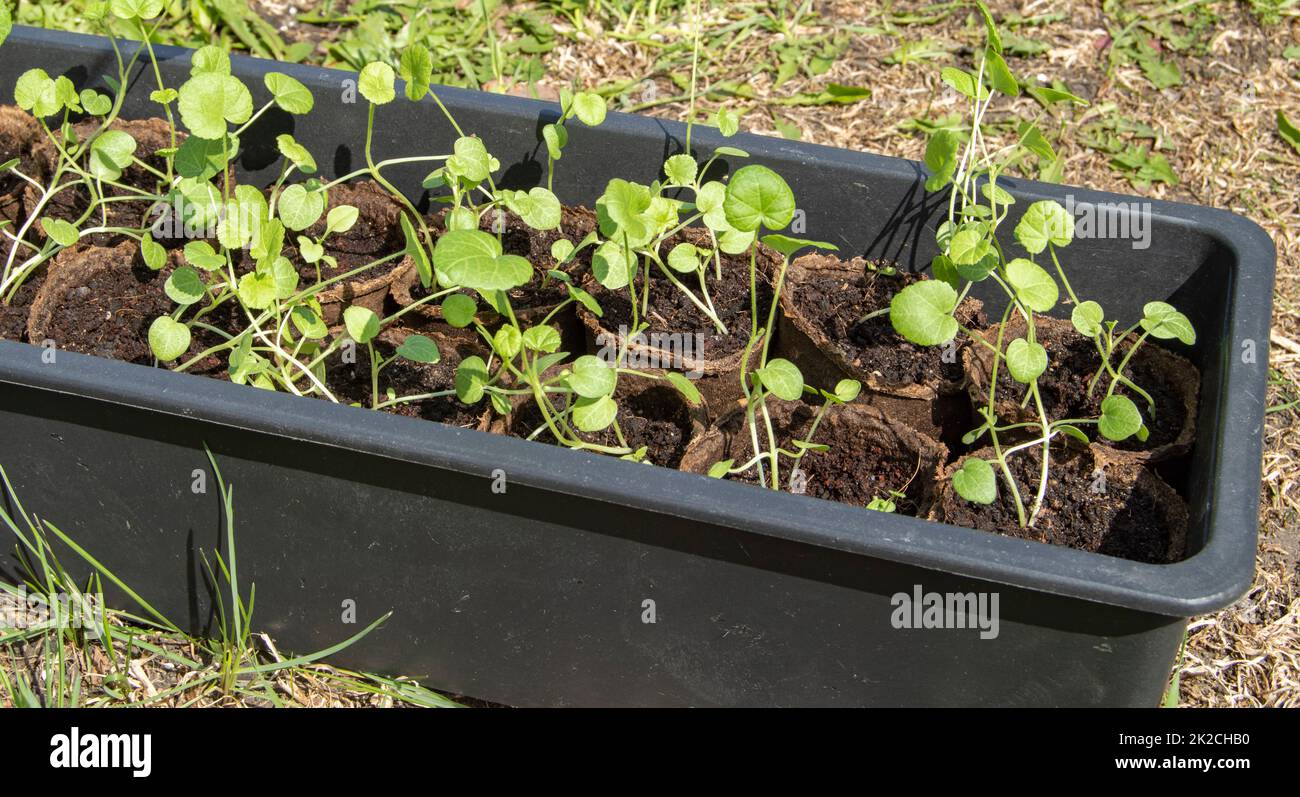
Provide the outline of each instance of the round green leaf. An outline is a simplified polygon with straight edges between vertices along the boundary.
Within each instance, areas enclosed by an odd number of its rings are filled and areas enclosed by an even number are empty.
[[[591,355],[585,355],[575,360],[572,366],[572,371],[567,378],[567,385],[582,398],[594,399],[604,396],[612,395],[617,385],[617,371],[599,358]]]
[[[1014,233],[1015,237],[1028,252],[1035,254],[1042,252],[1049,243],[1058,247],[1063,247],[1069,244],[1073,238],[1075,224],[1073,218],[1062,205],[1052,200],[1043,200],[1031,204],[1016,227]]]
[[[62,247],[69,247],[77,242],[79,235],[78,229],[66,220],[47,217],[43,217],[40,221],[41,226],[49,238],[53,240]]]
[[[793,194],[785,180],[769,168],[756,164],[743,167],[736,172],[727,185],[724,203],[724,213],[731,226],[742,232],[756,231],[761,224],[771,230],[782,230],[789,224],[795,211],[795,202]]]
[[[379,62],[371,62],[364,67],[359,74],[357,86],[360,93],[372,104],[381,105],[391,102],[395,97],[395,74],[393,69],[385,63]]]
[[[1119,395],[1112,395],[1103,400],[1101,407],[1102,414],[1098,422],[1098,428],[1102,435],[1111,441],[1121,441],[1138,432],[1143,426],[1142,417],[1137,407],[1129,398]]]
[[[349,205],[339,205],[329,210],[326,221],[326,232],[330,234],[343,233],[353,228],[359,218],[359,209]]]
[[[843,379],[838,382],[834,391],[835,395],[841,402],[848,403],[857,398],[860,393],[862,386],[859,381],[851,379]]]
[[[317,170],[317,165],[311,153],[290,134],[280,134],[276,139],[278,151],[303,173],[312,174]]]
[[[519,216],[530,227],[539,231],[556,229],[561,225],[562,209],[559,200],[550,190],[542,187],[535,187],[526,192],[515,192],[507,202],[507,206]]]
[[[703,215],[703,221],[708,228],[718,233],[731,229],[726,216],[724,206],[726,195],[726,186],[719,181],[709,181],[700,187],[696,195],[696,207]]]
[[[277,72],[269,72],[264,77],[264,83],[276,104],[283,110],[290,114],[301,115],[309,113],[314,105],[314,98],[310,91],[299,81],[287,75]]]
[[[934,280],[924,280],[905,287],[897,293],[891,302],[890,313],[891,324],[898,333],[914,343],[927,346],[939,345],[953,339],[959,329],[953,314],[958,298],[957,292],[945,282]]]
[[[667,262],[670,267],[676,271],[683,273],[691,273],[697,271],[700,266],[700,250],[691,243],[682,242],[675,245],[668,255]]]
[[[562,342],[558,331],[550,325],[539,325],[525,330],[522,335],[522,344],[531,350],[544,353],[551,353],[558,350]]]
[[[606,395],[594,399],[580,398],[575,401],[572,410],[572,415],[575,426],[581,431],[590,433],[600,431],[610,426],[616,418],[618,407],[616,402],[610,396]]]
[[[170,276],[164,286],[166,294],[178,305],[187,306],[194,304],[202,300],[206,294],[206,286],[197,271],[187,265],[175,270]]]
[[[152,322],[148,332],[148,339],[150,347],[155,357],[160,361],[172,361],[183,355],[189,348],[191,340],[191,333],[189,328],[185,325],[176,321],[169,316],[160,316]]]
[[[1036,342],[1031,342],[1023,338],[1016,338],[1009,343],[1005,354],[1008,368],[1013,377],[1019,382],[1028,384],[1034,381],[1045,371],[1048,364],[1048,356],[1044,347]]]
[[[666,377],[691,405],[696,406],[700,405],[703,399],[699,391],[693,383],[684,374],[673,371],[666,373]]]
[[[1104,313],[1102,308],[1097,302],[1089,300],[1081,303],[1073,308],[1071,315],[1072,324],[1079,333],[1085,337],[1092,338],[1101,332],[1104,319]]]
[[[573,98],[573,112],[583,123],[589,126],[598,126],[603,122],[606,116],[606,100],[601,96],[591,92],[580,92]]]
[[[664,171],[669,185],[682,186],[688,186],[694,183],[698,167],[693,157],[685,154],[679,154],[668,158],[664,165]]]
[[[1057,303],[1059,296],[1058,286],[1050,274],[1033,262],[1023,258],[1016,258],[1007,263],[1006,268],[1007,279],[1014,289],[1019,300],[1033,311],[1043,313],[1050,311]]]
[[[514,359],[521,351],[523,343],[520,331],[514,325],[505,325],[498,329],[493,338],[493,347],[503,360],[509,361]]]
[[[466,404],[475,404],[481,399],[485,391],[485,387],[489,379],[486,364],[480,357],[473,355],[463,359],[458,368],[454,381],[454,385],[458,398]]]
[[[803,392],[804,382],[803,377],[798,367],[788,360],[781,358],[776,358],[771,360],[762,368],[755,372],[763,384],[768,390],[779,398],[789,401],[793,401],[799,399]]]
[[[191,241],[185,245],[183,252],[187,262],[196,267],[206,271],[213,271],[225,266],[225,258],[216,252],[210,244],[205,241]]]
[[[609,290],[618,290],[628,285],[632,275],[633,261],[628,258],[624,247],[612,241],[606,241],[599,246],[593,254],[592,268],[595,276],[602,286]]]
[[[304,231],[319,220],[326,206],[326,197],[324,191],[309,191],[301,184],[294,184],[285,188],[279,199],[278,215],[288,229],[295,231]]]
[[[328,333],[328,329],[319,315],[315,310],[308,306],[300,305],[293,308],[291,315],[291,319],[294,325],[305,338],[316,340],[323,339]]]
[[[195,50],[191,57],[191,76],[206,73],[229,75],[231,71],[230,56],[226,49],[217,45],[206,45]]]
[[[240,278],[237,288],[237,293],[241,302],[250,309],[263,310],[269,308],[275,301],[277,297],[277,288],[272,274],[261,272],[249,272]]]
[[[98,135],[91,145],[89,164],[89,171],[95,177],[102,180],[116,181],[132,162],[138,144],[131,135],[123,131],[113,130],[106,130]]]
[[[493,160],[481,139],[473,136],[465,136],[458,139],[453,146],[453,154],[446,160],[446,170],[472,183],[478,183],[487,179],[493,170]]]
[[[1167,303],[1157,301],[1144,304],[1143,317],[1140,322],[1142,327],[1153,337],[1161,339],[1170,339],[1175,338],[1187,345],[1194,345],[1196,338],[1195,331],[1189,319],[1175,308]]]
[[[396,354],[408,360],[421,363],[432,364],[439,362],[440,358],[440,352],[435,342],[426,336],[413,334],[406,337],[402,344],[396,349]]]
[[[439,275],[439,280],[447,285],[455,285],[482,291],[508,290],[526,283],[532,278],[533,270],[531,264],[520,256],[501,254],[501,244],[494,235],[475,229],[471,230],[453,230],[445,233],[439,238],[434,250],[433,259]]]
[[[997,497],[996,478],[991,464],[985,460],[975,457],[967,457],[963,463],[962,467],[953,473],[951,478],[954,489],[965,500],[980,504],[991,504]]]
[[[408,100],[415,102],[421,100],[429,92],[433,68],[432,57],[428,49],[418,44],[414,44],[407,47],[402,53],[399,64],[399,75],[405,82],[405,94]]]
[[[469,296],[462,294],[451,294],[441,304],[442,315],[449,325],[458,328],[466,327],[472,322],[477,311],[476,302]]]
[[[377,315],[370,309],[358,305],[354,305],[347,308],[344,312],[344,323],[350,337],[357,342],[363,344],[370,342],[377,336],[380,330],[380,321]]]
[[[227,134],[227,122],[233,124],[242,124],[251,118],[253,108],[251,95],[245,85],[238,79],[230,75],[205,72],[194,76],[181,86],[178,106],[183,122],[194,135],[207,139],[220,140]]]

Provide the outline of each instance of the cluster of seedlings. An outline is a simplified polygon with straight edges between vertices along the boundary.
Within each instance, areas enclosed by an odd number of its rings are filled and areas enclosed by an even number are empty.
[[[257,120],[271,108],[300,117],[313,111],[313,93],[288,74],[266,73],[267,102],[259,106],[219,46],[194,51],[187,80],[168,87],[149,44],[158,3],[116,3],[100,8],[106,33],[137,37],[144,45],[118,57],[107,95],[33,68],[17,81],[13,106],[0,108],[0,337],[220,378],[241,384],[488,431],[854,504],[1154,562],[1183,556],[1187,509],[1152,466],[1187,454],[1192,438],[1199,376],[1187,360],[1149,339],[1195,342],[1189,320],[1165,302],[1150,302],[1139,322],[1124,329],[1074,292],[1059,258],[1073,240],[1073,218],[1055,201],[1035,202],[1022,213],[1012,235],[1023,254],[1007,251],[997,233],[1016,201],[998,182],[1026,158],[1055,157],[1032,119],[1014,145],[992,149],[980,124],[994,97],[1032,91],[1045,107],[1077,97],[1017,82],[1003,58],[999,33],[982,5],[988,39],[973,71],[945,68],[942,79],[969,100],[969,128],[936,131],[927,148],[928,190],[949,192],[930,277],[903,273],[889,264],[837,258],[832,245],[787,236],[796,201],[783,177],[761,164],[727,168],[748,155],[725,145],[698,159],[688,142],[651,185],[613,178],[591,208],[563,206],[551,188],[573,125],[602,125],[606,103],[596,93],[563,94],[559,119],[541,129],[547,185],[518,191],[497,185],[500,163],[479,138],[463,130],[430,88],[431,54],[416,45],[403,52],[399,69],[369,63],[356,80],[368,114],[363,167],[330,180],[319,176],[314,154],[287,133],[276,137],[280,174],[267,188],[238,182],[234,168]],[[458,136],[449,152],[377,161],[371,152],[378,107],[398,101],[398,77],[407,102],[435,101]],[[394,165],[428,163],[429,210],[418,209],[385,175]],[[153,118],[121,119],[125,88],[136,71],[152,84]],[[991,318],[969,290],[987,280],[1006,293],[1005,309]],[[713,119],[726,136],[735,132],[735,117],[722,111]],[[1069,321],[1048,315],[1067,304]],[[673,345],[687,334],[700,345]]]

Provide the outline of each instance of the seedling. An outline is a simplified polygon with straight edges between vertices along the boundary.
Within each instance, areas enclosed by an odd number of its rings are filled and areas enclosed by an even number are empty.
[[[986,405],[980,409],[981,425],[962,437],[968,446],[988,434],[995,455],[992,462],[969,456],[952,477],[953,488],[963,499],[985,505],[997,500],[997,471],[1012,497],[1021,527],[1035,523],[1050,485],[1051,441],[1061,434],[1088,442],[1080,426],[1095,425],[1102,436],[1111,441],[1147,437],[1148,429],[1134,401],[1115,391],[1122,384],[1146,400],[1152,418],[1156,409],[1150,395],[1123,374],[1133,355],[1148,337],[1176,338],[1190,345],[1196,339],[1189,320],[1166,302],[1148,302],[1141,321],[1117,335],[1115,322],[1105,322],[1103,309],[1096,302],[1079,300],[1062,267],[1057,253],[1074,239],[1074,220],[1060,203],[1039,200],[1028,207],[1014,230],[1014,238],[1030,257],[1010,257],[996,236],[1015,199],[997,184],[999,177],[1031,158],[1052,163],[1057,157],[1039,129],[1039,117],[1021,122],[1016,143],[990,152],[983,119],[996,96],[1015,97],[1027,91],[1045,107],[1084,101],[1060,89],[1026,85],[1016,79],[1004,59],[1000,34],[988,9],[978,0],[975,4],[985,24],[986,42],[974,72],[945,67],[941,79],[969,101],[969,129],[961,138],[944,128],[934,130],[924,156],[931,173],[926,185],[928,191],[949,190],[948,220],[937,230],[940,253],[931,264],[934,279],[914,283],[900,291],[889,306],[894,329],[912,342],[927,346],[942,345],[961,333],[993,354]],[[1047,314],[1059,304],[1061,287],[1066,291],[1075,330],[1095,343],[1102,365],[1090,386],[1090,393],[1103,372],[1111,377],[1097,418],[1048,418],[1038,385],[1049,364],[1048,352],[1036,338],[1035,314]],[[993,342],[960,325],[953,313],[975,282],[993,280],[1009,299]],[[1001,424],[995,411],[998,374],[1003,367],[1021,384],[1039,419],[1033,422]],[[1007,463],[1018,452],[1041,446],[1041,465],[1036,493],[1027,505]],[[1007,323],[1015,312],[1025,321],[1025,337],[1006,340]],[[1000,436],[1015,430],[1032,430],[1039,436],[1015,445],[1006,446]],[[1046,254],[1061,285],[1036,259]],[[1131,337],[1140,326],[1144,332],[1135,339]],[[1112,362],[1126,345],[1118,365]]]

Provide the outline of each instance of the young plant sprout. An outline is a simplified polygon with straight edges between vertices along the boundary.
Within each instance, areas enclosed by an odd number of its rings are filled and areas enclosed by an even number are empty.
[[[1136,404],[1116,389],[1122,385],[1144,399],[1153,418],[1156,405],[1149,394],[1123,374],[1134,354],[1148,337],[1194,343],[1196,334],[1186,316],[1164,302],[1147,303],[1142,320],[1116,335],[1116,322],[1106,322],[1099,303],[1079,300],[1057,256],[1074,239],[1074,220],[1062,205],[1051,200],[1030,204],[1014,229],[1014,238],[1030,257],[1014,257],[1005,251],[996,233],[1016,200],[997,184],[1001,176],[1035,158],[1045,170],[1056,163],[1056,154],[1038,127],[1040,116],[1020,122],[1016,142],[992,151],[985,137],[985,115],[997,95],[1016,97],[1026,91],[1046,109],[1060,103],[1084,103],[1065,91],[1023,84],[1013,76],[1003,57],[1002,38],[986,6],[978,0],[975,4],[985,24],[987,34],[974,71],[944,67],[941,79],[968,100],[970,127],[960,136],[945,129],[934,132],[924,155],[931,174],[925,185],[928,191],[949,190],[948,217],[936,233],[940,252],[931,263],[934,278],[903,288],[890,303],[890,319],[895,330],[912,342],[926,346],[943,345],[962,333],[992,353],[992,370],[980,425],[962,438],[968,446],[988,434],[995,455],[992,461],[970,456],[952,476],[952,486],[963,499],[986,505],[998,499],[997,472],[1012,497],[1020,526],[1034,525],[1050,485],[1051,440],[1063,434],[1087,444],[1089,439],[1080,427],[1092,425],[1109,441],[1147,437],[1148,428]],[[1102,365],[1089,386],[1090,395],[1103,372],[1110,377],[1098,418],[1049,418],[1038,385],[1049,365],[1048,352],[1036,338],[1036,317],[1051,312],[1060,302],[1060,286],[1067,294],[1074,330],[1095,344]],[[961,326],[953,313],[974,283],[991,280],[1006,294],[1007,304],[993,341]],[[1036,421],[1003,424],[995,411],[999,369],[1004,369],[1025,388],[1024,400],[1033,404]],[[1014,455],[1034,447],[1042,448],[1037,491],[1031,496],[1023,496],[1008,464]],[[1014,312],[1024,321],[1025,336],[1007,339],[1008,322]],[[1004,435],[1027,430],[1037,436],[1008,446]],[[1045,253],[1061,285],[1038,261]]]

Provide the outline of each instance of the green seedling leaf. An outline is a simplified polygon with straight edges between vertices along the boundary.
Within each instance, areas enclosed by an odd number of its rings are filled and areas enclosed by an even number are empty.
[[[152,236],[146,233],[142,238],[140,245],[142,258],[147,266],[154,271],[159,271],[166,265],[167,255],[165,248],[153,240]]]
[[[1026,93],[1033,97],[1045,107],[1058,103],[1070,103],[1087,106],[1089,102],[1069,92],[1046,86],[1022,85]]]
[[[735,135],[739,130],[740,114],[735,111],[724,108],[719,108],[715,113],[713,120],[714,124],[719,130],[724,137],[730,137]]]
[[[993,251],[985,230],[982,225],[964,225],[950,238],[948,255],[956,266],[974,266],[980,264]]]
[[[689,243],[683,242],[675,245],[668,255],[667,262],[670,267],[679,273],[692,273],[698,270],[701,264],[700,254],[701,250]]]
[[[315,224],[324,212],[326,205],[325,191],[309,191],[303,184],[294,184],[285,188],[279,199],[278,214],[287,229],[295,231],[303,231]]]
[[[1045,313],[1055,307],[1059,297],[1059,289],[1051,275],[1032,261],[1022,258],[1016,258],[1007,263],[1006,268],[1007,280],[1015,290],[1018,299],[1027,307],[1036,312]]]
[[[281,300],[289,298],[297,292],[299,281],[299,276],[296,269],[288,258],[281,256],[276,256],[264,266],[259,264],[258,271],[269,274],[272,279],[275,291],[275,298]]]
[[[542,133],[544,142],[547,148],[549,157],[553,160],[557,160],[561,159],[563,147],[567,144],[568,138],[567,130],[562,126],[554,124],[548,124],[543,127]]]
[[[441,304],[441,311],[443,319],[450,325],[456,328],[465,328],[473,322],[477,309],[477,303],[470,297],[463,294],[451,294]]]
[[[601,234],[612,239],[621,234],[627,238],[629,245],[636,246],[647,243],[652,236],[649,221],[646,217],[651,206],[652,196],[650,189],[646,186],[615,178],[608,183],[604,193],[597,201],[596,206]]]
[[[573,99],[572,109],[575,116],[588,126],[598,126],[606,119],[606,100],[600,95],[590,92],[580,92]]]
[[[756,232],[761,225],[775,232],[783,229],[791,222],[795,209],[794,196],[786,181],[771,169],[760,165],[749,165],[737,170],[727,185],[724,210],[728,222],[735,229],[742,232]]]
[[[507,207],[514,212],[530,227],[536,230],[550,230],[559,228],[562,220],[562,207],[557,197],[548,189],[541,187],[535,187],[526,192],[518,191],[509,194],[506,200]]]
[[[401,213],[399,218],[405,245],[404,251],[415,263],[422,285],[428,287],[433,283],[433,267],[428,253],[419,238],[412,223],[406,213]]]
[[[89,89],[85,89],[79,94],[82,107],[89,114],[95,116],[102,116],[108,114],[112,108],[112,101],[109,97]]]
[[[0,46],[5,41],[12,30],[13,24],[12,16],[8,6],[4,3],[0,3]]]
[[[202,300],[206,294],[206,286],[198,272],[186,265],[175,270],[166,281],[164,288],[168,297],[178,305],[187,306],[194,304]]]
[[[345,233],[352,229],[359,219],[359,209],[349,205],[339,205],[329,210],[326,219],[326,234]]]
[[[191,57],[191,77],[206,73],[224,75],[231,75],[230,57],[226,49],[217,45],[207,45],[195,50]]]
[[[1010,342],[1005,353],[1008,369],[1013,377],[1018,381],[1025,384],[1033,383],[1046,369],[1048,364],[1048,356],[1044,347],[1036,342],[1031,342],[1023,338],[1016,338]]]
[[[148,332],[148,339],[150,347],[155,357],[160,361],[165,362],[172,361],[183,355],[189,348],[191,340],[191,332],[187,326],[165,315],[159,317],[152,322]]]
[[[290,134],[280,134],[276,139],[278,151],[300,171],[306,174],[316,173],[317,164],[310,152]]]
[[[438,272],[440,283],[465,287],[480,291],[505,291],[525,284],[533,277],[533,266],[525,259],[515,255],[503,255],[500,242],[491,234],[476,229],[448,231],[439,238],[434,250],[433,260]]]
[[[1098,422],[1098,429],[1103,436],[1112,441],[1121,441],[1138,432],[1143,426],[1142,417],[1137,407],[1129,398],[1119,395],[1112,395],[1103,400],[1101,407],[1102,414]]]
[[[544,353],[556,352],[561,344],[561,338],[558,332],[554,327],[547,325],[539,325],[525,330],[522,335],[522,342],[525,347],[533,351]]]
[[[926,280],[907,286],[897,293],[891,302],[890,318],[893,329],[910,341],[919,345],[932,346],[941,344],[953,339],[958,331],[958,325],[953,315],[958,299],[958,293],[944,281]]]
[[[345,326],[350,337],[358,343],[364,344],[369,342],[377,336],[380,330],[380,321],[377,315],[370,309],[358,305],[354,305],[347,308],[343,314]]]
[[[986,182],[981,185],[980,189],[983,196],[991,202],[1001,206],[1008,206],[1015,203],[1014,197],[1008,192],[992,183]]]
[[[116,181],[132,162],[137,146],[135,139],[126,132],[115,130],[104,130],[91,144],[89,164],[89,172],[99,180]]]
[[[269,72],[264,77],[264,84],[278,107],[290,114],[301,115],[309,113],[314,105],[314,98],[310,91],[299,81],[287,75],[277,72]]]
[[[185,245],[183,251],[186,261],[197,268],[207,271],[212,271],[223,268],[226,262],[224,257],[216,252],[212,246],[205,241],[191,241]]]
[[[362,69],[359,75],[357,85],[358,91],[371,103],[375,105],[382,105],[391,102],[395,97],[395,73],[390,65],[380,62],[370,62]]]
[[[834,394],[837,399],[844,403],[849,403],[855,400],[861,392],[862,385],[859,381],[851,379],[843,379],[838,382],[835,388]]]
[[[328,329],[319,314],[311,307],[300,305],[293,308],[291,312],[291,319],[295,327],[303,337],[313,340],[319,340],[325,338],[328,333]]]
[[[408,336],[396,350],[396,354],[410,361],[427,364],[433,364],[440,361],[440,352],[435,342],[426,336],[415,334]]]
[[[243,275],[238,282],[237,293],[241,302],[249,308],[259,310],[265,310],[275,303],[277,296],[277,288],[273,274],[264,272],[251,272]]]
[[[718,156],[727,156],[743,158],[748,158],[749,154],[747,151],[734,147],[723,145],[714,149],[714,154]]]
[[[993,18],[983,0],[977,0],[976,5],[984,23],[986,30],[986,37],[987,47],[997,54],[1001,54],[1003,50],[1002,40]]]
[[[931,271],[934,278],[947,284],[956,290],[961,286],[961,277],[951,259],[945,255],[938,255],[931,261]]]
[[[416,102],[424,98],[428,93],[431,85],[433,66],[432,57],[429,50],[419,44],[412,44],[405,49],[401,56],[399,66],[399,75],[405,82],[405,94],[409,101]]]
[[[666,374],[667,379],[683,396],[692,406],[699,406],[702,402],[702,395],[690,379],[683,374],[675,371],[671,371]]]
[[[1056,428],[1061,432],[1081,443],[1088,444],[1090,441],[1087,435],[1082,430],[1075,426],[1070,424],[1059,424]]]
[[[954,472],[951,478],[954,489],[961,497],[970,502],[987,505],[993,503],[997,497],[996,479],[993,468],[988,461],[974,457],[967,457],[961,468]]]
[[[564,238],[559,238],[553,242],[550,251],[552,257],[557,263],[562,264],[566,263],[574,252],[575,247],[572,241]]]
[[[521,351],[523,342],[521,333],[517,328],[511,325],[505,325],[498,329],[493,338],[493,347],[503,360],[509,361],[514,359]]]
[[[743,232],[731,229],[718,233],[719,250],[726,254],[739,255],[748,251],[754,243],[756,236],[756,231]]]
[[[230,156],[238,151],[238,140],[233,136],[224,136],[216,141],[195,136],[189,136],[179,147],[173,161],[177,171],[183,177],[205,181],[220,173],[227,164]]]
[[[696,207],[703,215],[703,220],[706,226],[715,232],[720,233],[731,229],[726,217],[724,206],[726,195],[726,188],[723,183],[716,181],[711,181],[704,184],[696,194]]]
[[[959,141],[948,129],[939,128],[929,139],[924,156],[924,163],[931,173],[925,184],[926,190],[932,192],[940,190],[950,182],[958,164],[957,152]]]
[[[575,360],[572,366],[572,371],[566,380],[569,387],[582,398],[593,399],[612,395],[617,385],[617,371],[599,358],[591,355],[585,355]]]
[[[40,221],[41,227],[49,238],[62,247],[69,247],[77,242],[79,235],[78,229],[66,220],[44,217]]]
[[[55,83],[43,69],[35,68],[23,73],[15,83],[14,96],[17,105],[37,117],[42,118],[53,115],[62,109],[62,104],[58,99]]]
[[[575,400],[572,411],[572,415],[575,426],[581,431],[591,433],[603,430],[611,425],[616,418],[618,407],[616,402],[609,396],[602,396],[594,399],[582,398]]]
[[[1177,339],[1187,345],[1194,345],[1196,340],[1195,331],[1189,319],[1175,308],[1167,303],[1158,301],[1145,304],[1143,309],[1144,315],[1140,322],[1142,327],[1153,337],[1161,339]]]
[[[458,139],[453,146],[453,155],[448,158],[446,166],[447,171],[471,183],[478,183],[486,180],[494,169],[494,159],[491,157],[481,139],[471,136],[465,136]]]
[[[831,251],[838,251],[838,246],[825,242],[792,237],[776,233],[763,236],[762,242],[788,258],[801,249],[808,247]]]
[[[474,354],[463,359],[457,370],[454,383],[457,396],[464,404],[475,404],[482,398],[489,379],[486,363],[479,357]]]
[[[158,16],[162,11],[164,4],[163,0],[111,0],[110,7],[114,16],[124,20],[138,19],[144,21]]]
[[[251,95],[245,85],[238,79],[230,75],[205,72],[194,76],[181,86],[178,107],[182,120],[191,133],[205,139],[220,140],[227,134],[227,124],[243,124],[251,118],[253,107]]]
[[[1014,233],[1016,238],[1025,249],[1033,254],[1042,253],[1049,243],[1058,247],[1067,246],[1073,238],[1075,225],[1073,217],[1060,204],[1053,200],[1043,200],[1031,204],[1016,227]]]
[[[802,395],[804,384],[803,376],[798,367],[788,360],[781,358],[774,358],[763,367],[755,372],[764,387],[779,398],[789,401],[798,400]]]
[[[631,279],[633,263],[628,257],[623,247],[612,241],[606,241],[599,246],[593,254],[592,266],[593,272],[600,284],[609,290],[618,290],[628,285]]]
[[[668,185],[677,186],[691,186],[695,181],[698,167],[694,159],[690,155],[679,154],[668,158],[664,165],[664,172],[668,180]]]
[[[584,290],[571,284],[567,286],[569,295],[576,301],[583,305],[588,311],[599,317],[603,317],[603,311],[596,299],[590,294]]]
[[[735,461],[734,459],[728,459],[713,464],[709,469],[707,475],[711,478],[720,479],[725,477],[729,472]]]
[[[896,505],[892,500],[879,498],[874,498],[867,504],[866,509],[888,513],[892,513],[896,511]]]
[[[1097,302],[1089,300],[1081,303],[1072,310],[1071,320],[1074,327],[1083,337],[1093,338],[1101,332],[1104,319],[1104,313],[1102,308]]]

